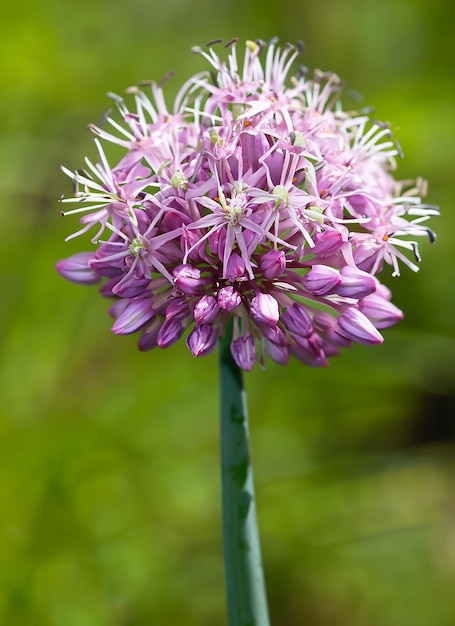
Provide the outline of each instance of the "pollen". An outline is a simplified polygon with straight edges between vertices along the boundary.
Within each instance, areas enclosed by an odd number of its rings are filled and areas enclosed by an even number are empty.
[[[132,255],[136,257],[138,257],[142,252],[145,248],[144,244],[142,243],[140,239],[136,237],[136,238],[132,240],[129,246],[129,250]]]

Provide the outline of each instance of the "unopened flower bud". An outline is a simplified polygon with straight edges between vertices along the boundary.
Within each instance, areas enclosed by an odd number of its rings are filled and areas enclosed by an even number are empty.
[[[140,296],[145,293],[146,289],[150,282],[148,279],[119,280],[117,276],[115,284],[112,287],[110,295],[114,295],[123,298],[132,299]]]
[[[276,324],[279,319],[279,305],[277,300],[272,295],[259,292],[253,299],[251,302],[251,312],[254,319],[270,324]]]
[[[288,340],[287,336],[281,328],[276,324],[270,324],[259,319],[252,315],[252,318],[255,324],[261,331],[265,338],[272,342],[276,344],[283,345],[287,344]]]
[[[56,268],[60,275],[68,280],[81,285],[92,285],[96,284],[101,280],[101,276],[90,268],[89,263],[93,258],[93,254],[89,252],[81,252],[60,261],[56,264]]]
[[[166,308],[165,313],[166,319],[172,319],[181,320],[188,316],[190,312],[190,308],[187,301],[185,297],[180,297],[182,298],[177,298],[171,301]]]
[[[292,306],[286,309],[281,316],[281,321],[292,334],[296,334],[303,337],[308,337],[313,331],[313,326],[311,318],[304,306],[296,301]]]
[[[356,342],[367,345],[373,345],[382,343],[383,337],[368,318],[360,311],[350,306],[338,319],[338,326],[336,331],[343,336]]]
[[[188,264],[183,264],[174,269],[173,273],[175,284],[179,290],[188,295],[197,295],[203,293],[207,283],[206,279],[201,278],[201,271]]]
[[[153,317],[154,311],[149,299],[145,299],[130,300],[127,304],[116,320],[112,327],[112,331],[116,334],[124,335],[134,333]]]
[[[320,265],[314,265],[306,275],[302,278],[302,284],[307,291],[316,296],[324,295],[333,292],[336,287],[341,284],[342,280],[339,272],[330,266]]]
[[[254,338],[249,333],[248,335],[239,337],[231,342],[230,349],[235,362],[242,369],[250,372],[254,365],[256,358],[256,352]]]
[[[343,347],[348,347],[352,345],[352,340],[336,332],[337,324],[337,319],[331,314],[326,311],[317,311],[313,317],[313,324],[315,331],[329,341],[333,345]],[[334,346],[335,353],[337,353],[335,348]],[[327,354],[327,348],[325,350]]]
[[[374,267],[376,267],[375,274],[382,270],[383,263],[381,259],[378,263],[378,253],[380,249],[380,243],[378,243],[372,235],[364,233],[357,233],[350,239],[353,247],[353,257],[357,266],[364,271],[371,272]]]
[[[198,300],[194,306],[193,314],[195,320],[197,324],[209,324],[213,322],[216,318],[220,312],[220,308],[217,303],[216,299],[212,296],[208,295],[204,295]]]
[[[306,338],[301,337],[297,335],[294,337],[295,341],[292,345],[291,349],[294,356],[302,362],[312,367],[325,367],[328,365],[321,338],[315,333]]]
[[[157,337],[157,345],[163,349],[168,347],[172,345],[179,340],[185,330],[184,327],[180,321],[174,318],[165,319],[159,330]]]
[[[341,247],[343,243],[342,233],[337,230],[327,230],[317,234],[313,238],[315,244],[312,250],[312,252],[323,257],[331,256],[337,252]]]
[[[239,293],[231,286],[227,286],[222,288],[218,291],[217,298],[217,303],[219,307],[225,311],[233,311],[240,305],[241,301],[241,297]]]
[[[400,321],[403,317],[403,312],[388,300],[375,293],[360,300],[359,305],[359,310],[371,320],[375,327],[380,329],[389,327]]]
[[[279,277],[283,272],[286,266],[286,260],[285,253],[280,250],[271,250],[262,256],[260,260],[260,270],[265,278],[271,279]]]
[[[211,324],[203,324],[197,325],[195,327],[188,337],[186,342],[189,349],[195,357],[203,356],[213,351],[217,344],[219,331],[219,327],[215,327]]]
[[[376,288],[376,280],[368,273],[351,266],[345,266],[340,270],[341,283],[334,288],[332,291],[338,295],[350,298],[362,298],[374,292]]]
[[[157,346],[157,338],[159,330],[161,325],[161,321],[158,317],[154,317],[150,323],[142,330],[141,335],[138,342],[138,346],[139,350],[143,351],[147,351],[152,349]]]
[[[242,277],[245,273],[245,264],[241,257],[236,253],[232,253],[227,263],[225,271],[225,275],[226,279],[232,282]]]
[[[289,359],[291,351],[290,347],[287,343],[283,344],[277,344],[272,341],[267,341],[267,347],[270,357],[276,362],[281,365],[286,365]]]

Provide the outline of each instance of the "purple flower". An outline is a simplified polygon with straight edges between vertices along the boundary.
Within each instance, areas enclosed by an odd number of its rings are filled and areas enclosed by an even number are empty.
[[[372,345],[383,342],[383,338],[371,321],[361,312],[354,307],[350,307],[346,311],[342,313],[338,319],[338,325],[337,332],[342,336],[359,343],[368,345]]]
[[[312,319],[305,306],[297,302],[295,302],[285,310],[282,315],[282,322],[284,326],[289,333],[303,337],[308,337],[313,331],[313,326]]]
[[[213,351],[217,344],[219,332],[219,327],[215,327],[210,324],[201,324],[194,327],[187,339],[187,345],[193,355],[197,357],[205,355]]]
[[[169,347],[178,341],[182,335],[185,329],[180,320],[171,317],[164,320],[158,332],[157,337],[157,345],[163,349]]]
[[[130,334],[135,332],[151,319],[154,314],[150,301],[146,299],[134,299],[130,301],[126,301],[126,304],[120,314],[115,313],[116,320],[112,328],[113,332],[117,334]]]
[[[173,273],[175,285],[178,289],[188,296],[200,294],[203,295],[207,284],[207,279],[202,278],[200,269],[187,264],[182,264],[173,270]]]
[[[387,294],[381,296],[381,293],[374,293],[360,300],[358,305],[359,311],[368,317],[375,327],[380,329],[389,327],[395,324],[403,318],[403,312],[392,303],[387,296]]]
[[[286,264],[286,260],[285,253],[281,250],[272,250],[269,252],[267,252],[261,256],[260,261],[260,270],[264,277],[270,279],[274,278],[278,278],[284,271]]]
[[[203,295],[199,300],[195,302],[193,311],[194,319],[197,324],[210,324],[214,322],[220,312],[220,308],[217,303],[216,299],[210,295]]]
[[[302,280],[302,284],[313,296],[322,296],[331,293],[342,281],[339,271],[332,267],[324,265],[313,265],[310,271],[306,274]]]
[[[101,280],[101,276],[90,268],[90,263],[93,258],[93,253],[87,252],[81,252],[62,260],[57,263],[56,268],[60,275],[69,280],[78,284],[85,285],[91,285],[99,283]]]
[[[375,292],[377,284],[376,279],[368,274],[368,273],[351,266],[347,265],[340,270],[341,284],[334,289],[334,293],[341,296],[358,299],[369,295]]]
[[[237,365],[244,370],[249,371],[253,368],[256,358],[256,352],[254,338],[249,334],[247,335],[241,336],[231,342],[231,353]]]
[[[435,235],[424,223],[439,211],[423,201],[425,184],[396,181],[393,175],[398,150],[387,125],[370,121],[365,114],[344,113],[340,104],[341,82],[336,75],[316,71],[312,77],[287,77],[300,48],[249,41],[242,66],[238,66],[235,42],[229,43],[226,60],[218,56],[212,46],[205,50],[195,48],[212,67],[186,81],[171,107],[167,109],[161,87],[152,83],[149,94],[136,87],[128,90],[131,105],[119,96],[113,96],[116,112],[107,118],[103,127],[91,126],[99,159],[94,163],[87,159],[85,169],[63,171],[73,179],[74,195],[61,200],[74,206],[63,215],[80,215],[80,229],[67,239],[92,231],[93,252],[81,252],[57,263],[57,270],[64,278],[88,286],[102,281],[101,295],[115,299],[109,313],[114,317],[113,331],[119,334],[140,333],[139,349],[167,348],[186,334],[186,344],[194,357],[211,353],[229,322],[233,322],[232,356],[241,368],[249,371],[257,360],[263,365],[266,356],[284,366],[292,355],[302,362],[315,367],[327,365],[327,359],[352,343],[375,344],[383,341],[379,331],[398,322],[403,317],[377,276],[388,264],[396,276],[403,264],[416,272],[420,258],[416,238],[424,236],[434,243]],[[114,143],[124,153],[119,162],[110,164],[103,149],[104,143]]]
[[[242,301],[241,294],[230,285],[228,285],[219,289],[217,295],[217,303],[220,308],[227,312],[231,312],[239,307]]]
[[[265,293],[258,293],[251,301],[251,313],[253,318],[262,322],[272,325],[276,325],[279,319],[279,303],[271,294]]]

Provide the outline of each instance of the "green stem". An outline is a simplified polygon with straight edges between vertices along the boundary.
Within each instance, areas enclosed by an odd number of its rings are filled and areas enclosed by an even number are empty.
[[[257,522],[252,469],[250,460],[246,397],[243,385],[242,372],[233,360],[230,350],[232,327],[220,341],[219,354],[221,393],[221,450],[223,541],[228,617],[228,626],[270,626]]]

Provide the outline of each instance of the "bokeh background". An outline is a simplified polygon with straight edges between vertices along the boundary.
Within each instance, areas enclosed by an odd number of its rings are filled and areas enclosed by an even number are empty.
[[[399,178],[423,176],[430,181],[428,201],[441,206],[443,216],[432,224],[439,233],[436,247],[422,241],[422,270],[416,275],[405,269],[400,279],[384,278],[407,317],[399,326],[385,331],[386,342],[378,348],[355,347],[333,360],[327,370],[312,370],[292,361],[285,369],[273,364],[246,375],[259,515],[272,622],[281,626],[453,626],[455,622],[455,427],[455,387],[454,204],[455,108],[453,12],[451,0],[280,0],[236,0],[215,3],[208,0],[66,0],[25,0],[5,5],[0,24],[0,225],[1,229],[0,450],[0,623],[10,626],[137,626],[169,624],[208,626],[225,624],[218,460],[218,387],[216,354],[195,361],[182,343],[165,351],[139,354],[135,337],[114,337],[106,303],[94,289],[67,284],[53,271],[57,259],[88,247],[88,240],[64,243],[64,237],[75,230],[76,219],[60,217],[58,199],[72,184],[59,170],[60,163],[76,169],[86,154],[95,155],[87,123],[98,122],[107,105],[106,91],[118,92],[143,79],[160,79],[172,68],[176,73],[166,87],[169,103],[187,76],[206,67],[201,57],[190,53],[191,46],[217,38],[304,40],[306,48],[303,64],[335,71],[376,110],[375,117],[390,122],[407,158],[399,164]]]

